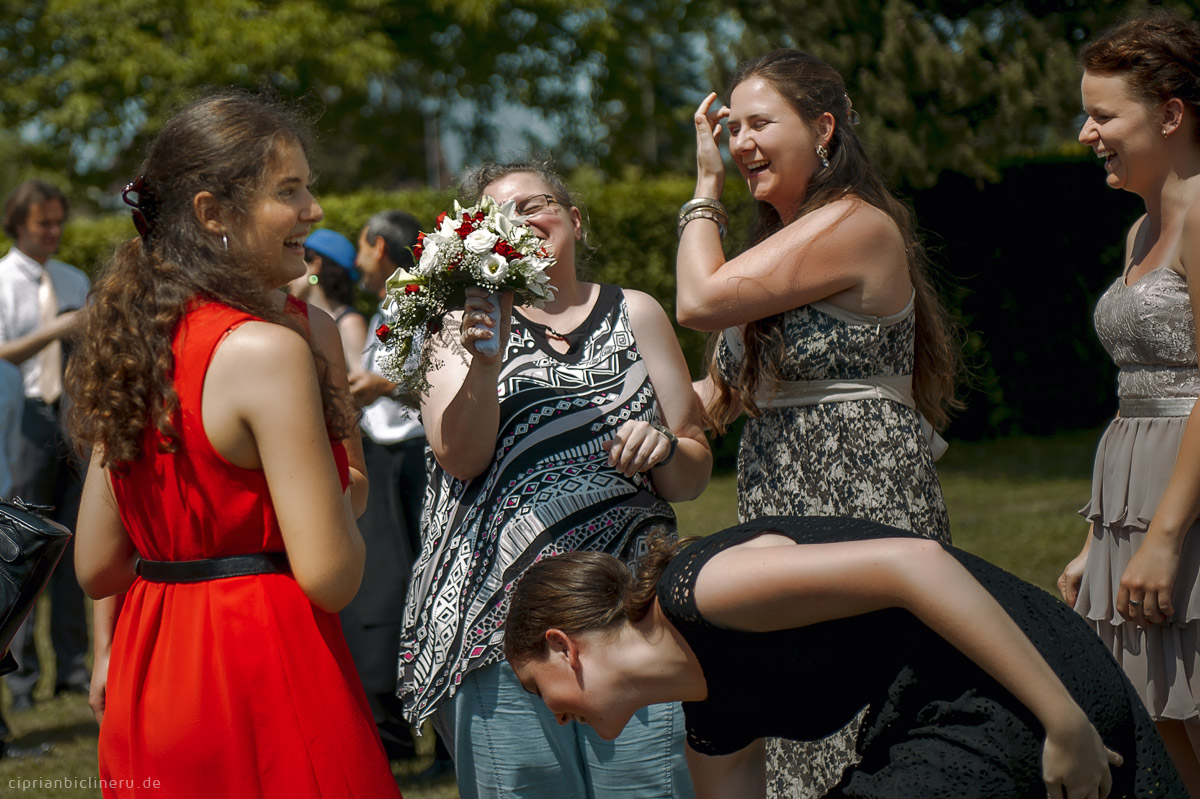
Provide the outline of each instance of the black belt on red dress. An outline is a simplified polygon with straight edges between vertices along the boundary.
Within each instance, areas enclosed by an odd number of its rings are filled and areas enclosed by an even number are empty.
[[[139,559],[136,566],[137,574],[147,581],[162,583],[188,583],[242,576],[277,573],[291,573],[286,553],[257,553],[243,555],[188,561],[151,561]]]

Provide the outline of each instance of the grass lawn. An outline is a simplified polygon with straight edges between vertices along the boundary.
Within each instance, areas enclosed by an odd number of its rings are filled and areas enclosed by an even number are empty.
[[[983,442],[954,442],[938,467],[950,514],[955,543],[1051,591],[1063,565],[1078,552],[1087,528],[1075,512],[1087,499],[1097,431],[1046,438],[1020,438]],[[50,742],[52,749],[44,758],[0,761],[0,795],[9,799],[62,799],[100,796],[99,789],[87,786],[97,773],[95,721],[82,696],[48,697],[54,676],[46,674],[37,696],[42,699],[32,711],[8,715],[17,746],[28,747]],[[715,476],[707,491],[696,501],[676,505],[681,530],[690,533],[710,533],[736,523],[736,476],[726,474]],[[432,740],[427,736],[417,742],[424,754],[418,759],[392,766],[406,799],[454,799],[458,794],[451,777],[427,784],[414,784],[409,778],[430,764]],[[44,628],[38,637],[44,663],[53,660]],[[1,700],[6,708],[10,699],[5,688]]]
[[[954,543],[1056,594],[1055,583],[1064,565],[1080,551],[1087,527],[1076,512],[1089,497],[1092,462],[1100,431],[1089,431],[1048,438],[1021,437],[997,441],[954,442],[937,466],[949,512]],[[675,505],[681,531],[687,534],[708,534],[737,523],[736,502],[736,474],[715,475],[707,491],[695,501]]]

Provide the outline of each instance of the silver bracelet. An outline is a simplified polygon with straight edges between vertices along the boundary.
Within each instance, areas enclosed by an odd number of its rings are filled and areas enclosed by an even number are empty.
[[[690,212],[699,208],[710,208],[728,219],[728,212],[726,208],[718,199],[700,197],[702,198],[695,198],[684,203],[681,207],[678,215],[680,220]]]
[[[669,441],[670,449],[668,456],[655,466],[663,466],[669,464],[675,456],[678,444],[678,438],[670,429],[663,425],[658,423],[652,423],[651,427],[666,437]]]
[[[688,223],[697,219],[708,219],[714,222],[718,228],[719,238],[723,241],[727,232],[727,218],[720,215],[710,208],[705,207],[691,210],[687,214],[680,217],[677,226],[677,234],[680,239]]]

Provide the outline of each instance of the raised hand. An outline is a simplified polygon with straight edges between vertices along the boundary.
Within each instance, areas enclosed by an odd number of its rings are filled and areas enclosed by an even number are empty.
[[[694,116],[697,138],[697,196],[704,196],[719,199],[723,188],[725,173],[725,165],[719,148],[722,129],[721,121],[729,116],[730,110],[726,107],[720,107],[718,111],[712,108],[718,97],[715,92],[708,94],[697,108]]]
[[[490,298],[490,292],[486,289],[470,285],[465,291],[465,299],[460,338],[461,344],[476,358],[480,359],[483,363],[492,364],[500,359],[499,345],[507,335],[509,328],[513,296],[511,291],[502,292],[499,309]],[[494,342],[494,346],[483,346],[483,342]]]

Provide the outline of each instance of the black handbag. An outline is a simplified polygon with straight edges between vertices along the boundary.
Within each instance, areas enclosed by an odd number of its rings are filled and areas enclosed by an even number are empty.
[[[29,505],[18,499],[0,500],[0,656],[0,675],[15,670],[15,663],[8,649],[19,627],[32,610],[69,543],[72,533],[65,527],[44,517],[39,511],[50,510],[43,506]]]

